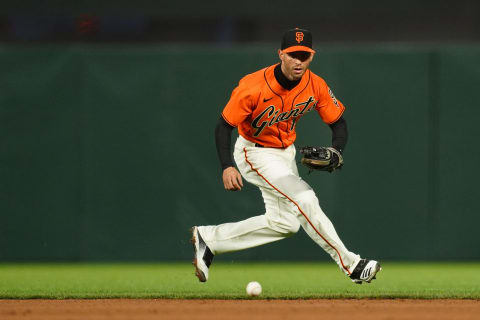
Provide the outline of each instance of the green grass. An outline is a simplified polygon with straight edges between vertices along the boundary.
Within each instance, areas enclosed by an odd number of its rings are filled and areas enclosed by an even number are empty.
[[[212,266],[208,283],[199,283],[193,273],[193,268],[189,262],[179,263],[147,264],[0,264],[0,298],[7,299],[48,298],[54,299],[77,298],[195,298],[246,299],[245,286],[250,281],[257,280],[263,285],[263,292],[260,298],[275,299],[348,298],[420,298],[424,299],[443,298],[480,299],[480,263],[383,263],[383,269],[371,284],[355,285],[332,263],[236,263],[216,262]]]

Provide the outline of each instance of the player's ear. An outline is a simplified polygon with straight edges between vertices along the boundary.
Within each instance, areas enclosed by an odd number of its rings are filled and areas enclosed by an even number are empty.
[[[280,60],[283,61],[283,57],[285,53],[283,53],[281,49],[278,49],[278,55]]]

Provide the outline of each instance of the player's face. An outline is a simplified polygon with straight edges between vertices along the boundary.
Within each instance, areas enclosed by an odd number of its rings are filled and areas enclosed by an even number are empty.
[[[278,52],[280,60],[283,62],[281,67],[282,71],[286,77],[290,80],[299,80],[303,75],[306,71],[308,69],[309,65],[313,58],[313,54],[308,52],[302,51],[298,51],[289,53],[285,53],[280,50]]]

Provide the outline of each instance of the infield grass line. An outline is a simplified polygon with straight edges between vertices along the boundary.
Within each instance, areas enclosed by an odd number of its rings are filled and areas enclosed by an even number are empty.
[[[0,299],[55,299],[140,298],[185,299],[249,299],[244,290],[249,281],[259,281],[264,289],[259,299],[316,299],[320,298],[375,299],[480,299],[480,263],[406,263],[388,262],[382,263],[382,270],[371,284],[358,285],[351,282],[334,263],[311,263],[307,262],[291,263],[272,262],[268,263],[217,262],[212,265],[208,282],[200,284],[194,274],[194,267],[188,262],[163,263],[38,263],[34,264],[16,263],[0,263]]]

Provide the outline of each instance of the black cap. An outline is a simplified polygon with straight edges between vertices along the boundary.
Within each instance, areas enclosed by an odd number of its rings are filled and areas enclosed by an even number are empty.
[[[296,28],[286,31],[283,36],[281,46],[281,50],[286,53],[290,52],[299,51],[304,51],[314,53],[316,52],[312,48],[312,37],[311,32],[305,29]]]

